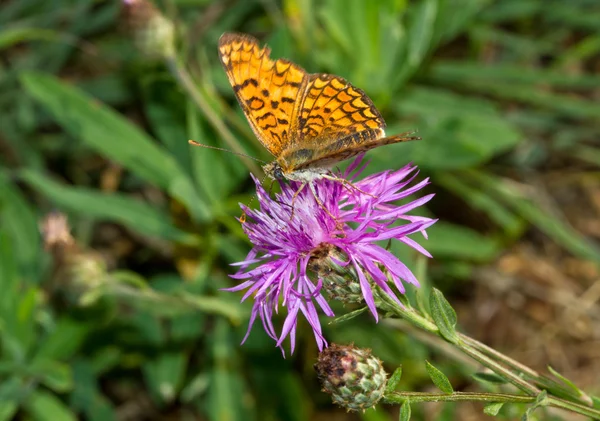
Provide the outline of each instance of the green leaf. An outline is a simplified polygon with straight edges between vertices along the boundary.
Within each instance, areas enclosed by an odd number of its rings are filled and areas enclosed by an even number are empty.
[[[21,174],[22,179],[35,189],[46,195],[59,207],[90,217],[100,218],[121,223],[141,233],[187,244],[195,244],[195,238],[191,235],[180,230],[173,225],[168,214],[153,206],[125,195],[117,193],[103,193],[95,190],[79,187],[70,187],[56,182],[44,175],[29,169],[23,169]]]
[[[504,64],[496,63],[484,66],[479,62],[473,61],[440,61],[428,70],[427,77],[439,82],[453,84],[460,83],[464,81],[486,83],[494,82],[529,85],[546,84],[559,88],[590,89],[600,85],[600,79],[597,75],[576,73],[570,74],[554,70],[549,71],[542,68],[530,67],[530,68],[513,64]]]
[[[529,197],[524,197],[524,192],[518,190],[504,179],[490,175],[481,171],[470,170],[466,173],[474,180],[481,184],[482,188],[495,193],[506,203],[513,207],[523,218],[536,226],[547,235],[554,240],[560,245],[574,254],[600,263],[600,248],[583,236],[560,218],[549,214],[542,209],[544,209],[540,204],[536,203]]]
[[[393,373],[390,377],[387,382],[386,389],[386,393],[388,393],[392,392],[396,390],[401,379],[402,373],[402,366],[399,366]]]
[[[17,401],[15,400],[8,401],[0,401],[0,421],[8,421],[13,420],[18,408]]]
[[[449,380],[442,372],[427,361],[425,361],[426,365],[426,369],[431,379],[436,386],[443,392],[447,394],[453,394],[454,390]]]
[[[142,178],[164,189],[187,206],[191,213],[200,220],[207,220],[210,216],[210,210],[198,196],[189,177],[180,168],[173,157],[163,148],[155,143],[139,129],[127,121],[122,116],[75,88],[50,75],[33,72],[26,72],[21,75],[21,81],[26,91],[48,109],[65,130],[77,139],[86,142],[90,147],[120,163]]]
[[[486,384],[498,385],[507,383],[507,380],[506,380],[500,376],[494,373],[476,373],[471,376],[477,381]]]
[[[194,377],[192,378],[182,390],[180,396],[181,401],[185,403],[190,403],[198,399],[205,393],[208,388],[209,383],[209,379],[206,373],[199,373]]]
[[[353,311],[344,314],[344,315],[337,317],[330,322],[329,324],[336,324],[348,321],[358,316],[368,310],[368,307],[365,306]]]
[[[492,403],[485,405],[483,411],[486,415],[493,416],[497,416],[499,412],[502,407],[503,407],[504,403]]]
[[[13,376],[0,382],[0,421],[8,421],[13,419],[13,415],[17,412],[19,399],[23,393],[21,379],[16,376]]]
[[[562,375],[557,371],[550,366],[548,366],[548,370],[556,377],[561,380],[562,383],[573,392],[575,393],[575,395],[580,397],[585,395],[583,391],[574,384],[573,382]]]
[[[596,409],[600,409],[600,397],[595,396],[591,396],[592,401],[593,403],[593,407]]]
[[[443,257],[480,262],[486,262],[492,260],[501,252],[502,248],[501,242],[491,236],[485,236],[469,228],[462,226],[439,221],[428,229],[428,240],[421,242],[431,254],[437,258]]]
[[[188,152],[191,156],[194,178],[211,203],[213,207],[222,207],[226,199],[230,198],[236,187],[248,177],[247,170],[239,161],[239,157],[233,157],[225,152],[195,147],[188,145]],[[188,111],[189,130],[192,138],[202,139],[202,143],[212,146],[220,146],[208,130],[194,105],[189,102]]]
[[[396,165],[396,157],[401,154],[404,160],[415,162],[419,167],[431,170],[446,170],[470,167],[487,161],[494,156],[509,150],[523,137],[519,132],[500,112],[495,103],[481,98],[469,97],[434,88],[416,87],[407,90],[402,101],[398,101],[397,112],[401,115],[410,115],[418,118],[412,127],[418,127],[420,135],[424,140],[386,147],[387,152],[377,151],[376,157],[389,168]],[[390,127],[388,132],[405,131],[407,127]],[[397,149],[397,154],[391,151]]]
[[[55,360],[45,359],[36,359],[30,366],[29,368],[33,375],[40,378],[42,383],[54,391],[62,393],[66,392],[72,389],[73,385],[73,378],[71,368],[69,365]]]
[[[210,420],[215,421],[221,420],[240,421],[246,419],[247,416],[244,409],[245,403],[238,397],[243,395],[244,385],[244,381],[240,370],[236,369],[234,343],[231,337],[231,328],[225,320],[221,318],[216,321],[212,341],[212,357],[214,361],[212,368],[209,373],[209,387],[207,393],[206,403],[208,402],[206,409]]]
[[[16,27],[14,28],[9,28],[5,29],[0,32],[0,50],[10,47],[18,43],[37,40],[38,41],[66,41],[67,37],[55,31],[38,28]],[[73,38],[68,42],[75,44],[76,40]]]
[[[9,234],[21,275],[28,283],[37,283],[42,262],[40,239],[37,216],[34,212],[21,193],[13,187],[14,183],[9,180],[0,173],[0,220],[3,221],[3,230]]]
[[[1,335],[0,350],[7,358],[17,362],[24,363],[35,343],[38,333],[35,327],[40,294],[41,290],[34,287],[28,287],[19,282],[19,276],[16,270],[14,253],[11,240],[4,231],[0,230],[0,269],[0,280],[3,288],[7,289],[0,294],[0,331]]]
[[[546,406],[548,403],[548,397],[547,392],[548,391],[544,390],[540,392],[536,398],[535,402],[527,409],[522,418],[523,421],[528,421],[535,410],[540,407]]]
[[[600,167],[600,150],[597,148],[580,145],[572,151],[572,155],[584,161]]]
[[[143,371],[146,382],[155,400],[160,403],[169,404],[173,402],[176,398],[182,385],[186,369],[186,355],[182,352],[163,352],[159,357],[144,364]]]
[[[410,403],[407,399],[406,401],[404,401],[400,409],[399,414],[399,421],[409,421],[411,417],[411,408]]]
[[[67,360],[76,353],[88,334],[90,327],[82,322],[77,322],[71,319],[64,317],[57,322],[54,328],[46,338],[42,338],[38,346],[37,351],[33,359],[33,364],[47,360]]]
[[[447,171],[445,173],[435,173],[435,184],[440,185],[459,196],[473,208],[485,213],[492,221],[499,225],[504,234],[514,238],[522,234],[526,227],[526,223],[522,218],[517,216],[502,203],[494,197],[487,191],[470,186],[464,178]],[[491,240],[485,235],[484,242]],[[496,243],[495,248],[498,248],[497,242],[491,241]],[[478,255],[478,253],[469,253]]]
[[[76,416],[65,404],[54,395],[39,389],[30,394],[24,405],[32,419],[38,421],[76,421]]]
[[[435,288],[433,288],[430,297],[430,306],[431,316],[436,325],[439,329],[442,336],[449,342],[456,344],[459,342],[459,338],[455,328],[457,323],[457,318],[456,313],[444,296],[442,292]]]
[[[77,386],[72,392],[69,397],[70,408],[84,414],[86,419],[93,421],[117,421],[116,412],[109,400],[100,392],[97,383],[95,372],[89,361],[81,359],[77,359],[72,365],[75,383]]]
[[[426,55],[431,50],[435,28],[435,24],[439,9],[439,2],[436,0],[428,0],[412,4],[408,14],[409,18],[407,23],[405,43],[399,44],[405,48],[405,54],[401,63],[398,64],[398,68],[395,79],[391,85],[395,87],[403,85],[407,79],[411,77],[420,66]]]

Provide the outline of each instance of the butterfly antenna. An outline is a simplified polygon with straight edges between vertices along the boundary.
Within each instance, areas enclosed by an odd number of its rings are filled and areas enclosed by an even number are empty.
[[[209,149],[217,150],[230,153],[236,155],[254,160],[263,164],[266,164],[266,162],[260,159],[251,156],[246,154],[233,151],[223,148],[208,145],[197,142],[193,140],[188,140],[188,143],[194,146],[198,146]]]

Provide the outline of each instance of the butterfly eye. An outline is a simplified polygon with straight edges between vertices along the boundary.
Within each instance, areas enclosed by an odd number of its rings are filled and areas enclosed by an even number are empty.
[[[282,171],[281,167],[277,166],[273,171],[273,173],[274,177],[278,180],[284,180],[285,178]]]

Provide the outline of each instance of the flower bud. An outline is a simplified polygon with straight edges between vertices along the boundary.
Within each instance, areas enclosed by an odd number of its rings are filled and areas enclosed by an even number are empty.
[[[53,278],[50,284],[50,290],[64,298],[69,302],[78,302],[80,297],[86,292],[96,288],[105,282],[107,274],[107,266],[101,255],[92,250],[82,249],[72,236],[66,216],[60,213],[51,213],[45,217],[40,225],[40,229],[46,250],[50,252],[54,260]]]
[[[123,0],[127,25],[134,38],[134,42],[141,52],[151,57],[155,57],[166,58],[174,56],[175,48],[175,27],[172,21],[168,20],[149,0]]]
[[[331,298],[346,303],[360,303],[364,302],[364,297],[354,269],[351,265],[342,266],[339,262],[345,262],[349,259],[331,244],[322,243],[319,248],[313,251],[308,265],[308,269],[315,273],[322,280],[324,289]]]
[[[314,367],[324,392],[331,394],[333,402],[351,411],[365,410],[373,406],[383,397],[386,384],[387,374],[384,370],[380,360],[372,355],[370,350],[357,348],[352,345],[346,346],[333,344],[320,353],[318,360]]]

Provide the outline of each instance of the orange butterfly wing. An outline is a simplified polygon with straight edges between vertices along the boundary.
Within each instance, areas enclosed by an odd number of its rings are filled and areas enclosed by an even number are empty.
[[[301,103],[300,99],[307,82],[307,74],[302,68],[285,59],[271,60],[269,56],[271,51],[268,47],[260,48],[257,40],[249,35],[230,33],[226,33],[219,39],[219,57],[238,100],[256,136],[269,152],[277,157],[289,146],[297,125],[297,114]]]
[[[299,66],[285,59],[271,60],[269,47],[261,48],[255,38],[245,34],[227,33],[219,39],[219,56],[237,98],[257,138],[278,160],[286,172],[292,172],[299,169],[328,166],[378,146],[416,139],[405,135],[385,137],[385,121],[368,96],[361,90],[353,86],[341,77],[328,74],[308,74]]]
[[[299,113],[299,130],[297,138],[292,141],[291,147],[284,151],[282,157],[293,170],[315,167],[326,167],[378,146],[417,139],[404,135],[385,137],[385,121],[368,96],[362,91],[340,77],[328,74],[311,74]]]

